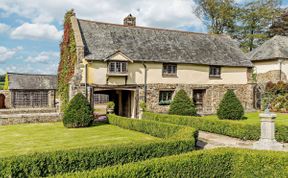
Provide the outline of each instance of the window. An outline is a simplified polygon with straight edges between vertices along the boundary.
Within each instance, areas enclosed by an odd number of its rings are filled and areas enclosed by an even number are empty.
[[[162,73],[164,75],[172,76],[176,76],[177,74],[177,65],[175,64],[163,64],[163,68]]]
[[[168,105],[170,104],[172,99],[173,91],[160,91],[159,96],[159,105]]]
[[[209,75],[211,77],[215,77],[220,78],[221,74],[221,67],[219,66],[210,66],[210,70]]]
[[[110,62],[109,65],[109,73],[127,73],[127,62]]]
[[[107,104],[105,103],[109,102],[109,95],[105,94],[95,94],[94,97],[94,103],[97,104]]]

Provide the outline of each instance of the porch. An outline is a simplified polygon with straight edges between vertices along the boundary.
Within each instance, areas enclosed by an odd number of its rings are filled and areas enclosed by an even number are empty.
[[[137,118],[138,112],[139,95],[139,91],[137,87],[126,87],[128,86],[123,87],[117,86],[119,87],[109,86],[103,86],[99,87],[92,87],[92,93],[93,95],[91,101],[91,107],[92,105],[95,111],[100,110],[105,111],[106,109],[106,103],[111,101],[114,102],[115,106],[114,111],[115,114],[120,116],[133,118]]]

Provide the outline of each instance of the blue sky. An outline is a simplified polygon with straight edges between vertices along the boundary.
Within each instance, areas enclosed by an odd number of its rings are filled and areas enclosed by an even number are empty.
[[[195,6],[193,0],[125,0],[51,0],[47,1],[37,0],[0,0],[0,75],[6,72],[35,73],[43,73],[56,74],[59,58],[59,45],[63,31],[62,26],[63,17],[67,9],[74,8],[78,18],[116,23],[122,23],[124,17],[131,13],[137,17],[137,25],[186,30],[200,32],[205,32],[206,28],[198,18],[192,13]],[[288,7],[288,0],[283,0],[283,7]],[[246,0],[237,0],[240,2]]]

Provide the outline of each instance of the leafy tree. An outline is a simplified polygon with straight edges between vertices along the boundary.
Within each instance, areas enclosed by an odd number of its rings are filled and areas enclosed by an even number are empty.
[[[82,93],[79,93],[75,95],[69,103],[67,107],[64,112],[63,121],[64,126],[70,128],[86,127],[88,126],[92,123],[93,119],[93,112],[91,108],[90,104],[87,99]]]
[[[251,51],[263,43],[270,37],[268,32],[271,25],[273,21],[279,12],[278,7],[280,3],[279,0],[257,0],[243,5],[239,10],[237,26],[234,32],[233,37],[238,39],[240,43],[240,47],[246,52]]]
[[[169,114],[182,115],[197,115],[195,107],[192,101],[187,94],[183,89],[180,89],[176,94],[173,100],[170,105],[169,112]]]
[[[234,30],[235,22],[235,18],[237,14],[237,9],[234,0],[195,0],[196,4],[198,5],[195,11],[198,17],[200,17],[204,23],[208,28],[210,33],[219,34],[221,34],[225,32],[229,32]]]
[[[9,82],[8,75],[6,72],[5,79],[5,80],[3,88],[5,90],[9,90]]]
[[[221,102],[217,111],[217,115],[219,119],[239,120],[241,119],[243,119],[244,113],[244,109],[241,103],[233,91],[234,90],[228,90],[225,94]]]
[[[280,16],[276,18],[276,19],[273,23],[269,30],[269,34],[271,37],[276,35],[287,36],[288,36],[288,8],[285,10],[283,10]]]

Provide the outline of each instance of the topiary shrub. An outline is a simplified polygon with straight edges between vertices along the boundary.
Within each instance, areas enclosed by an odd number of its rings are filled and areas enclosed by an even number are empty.
[[[87,127],[91,125],[93,118],[93,112],[89,102],[88,101],[84,95],[80,93],[76,94],[69,103],[67,107],[64,112],[63,122],[64,126],[70,128]]]
[[[233,91],[234,90],[228,90],[225,94],[221,102],[217,111],[217,115],[219,119],[220,119],[239,120],[244,118],[244,109],[241,103]]]
[[[197,115],[195,107],[192,101],[187,94],[183,89],[180,89],[176,94],[173,100],[170,105],[169,112],[169,114],[180,115]]]

